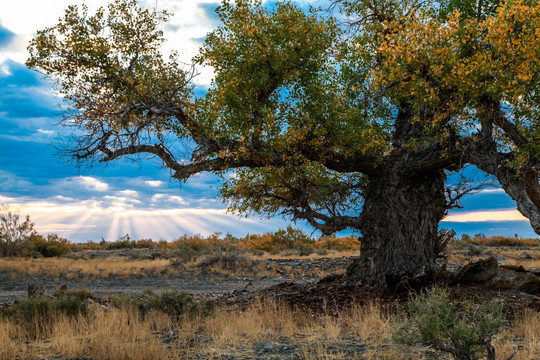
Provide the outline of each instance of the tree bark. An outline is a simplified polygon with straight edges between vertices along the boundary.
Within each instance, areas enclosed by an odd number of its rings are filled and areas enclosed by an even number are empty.
[[[405,171],[405,164],[401,161],[392,166],[385,167],[375,176],[371,176],[365,193],[365,203],[362,215],[362,241],[360,258],[348,269],[348,279],[364,283],[392,288],[399,285],[414,286],[413,283],[423,284],[435,275],[439,269],[435,261],[440,251],[440,239],[438,225],[446,212],[446,199],[444,191],[445,173],[441,170],[416,173]]]

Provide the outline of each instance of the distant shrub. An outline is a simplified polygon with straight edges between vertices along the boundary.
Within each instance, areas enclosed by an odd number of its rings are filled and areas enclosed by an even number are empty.
[[[241,247],[251,251],[254,250],[266,252],[271,248],[271,239],[270,234],[247,234],[244,238],[240,238],[239,245]]]
[[[208,315],[212,313],[215,304],[209,300],[196,300],[189,294],[175,290],[169,290],[157,293],[152,290],[147,289],[141,297],[122,295],[116,296],[111,298],[111,303],[117,307],[136,307],[143,315],[153,310],[161,311],[171,316],[190,315]]]
[[[270,233],[259,235],[261,234],[249,234],[243,238],[241,238],[239,242],[239,246],[248,250],[253,251],[260,251],[269,252],[272,250],[273,246],[272,238]]]
[[[67,239],[59,237],[57,234],[49,234],[45,237],[39,234],[34,233],[28,238],[26,247],[25,248],[25,255],[39,254],[40,256],[47,257],[58,257],[66,255],[72,251],[72,245]]]
[[[56,298],[56,302],[52,305],[54,309],[63,313],[70,316],[75,316],[79,314],[86,315],[88,314],[88,302],[87,302],[91,295],[90,291],[79,289],[81,290],[57,290],[52,294]]]
[[[34,223],[30,221],[29,216],[26,216],[24,220],[22,220],[19,213],[10,209],[8,205],[0,205],[0,256],[6,257],[19,255],[24,248],[27,239],[33,234],[35,234],[34,229]]]
[[[491,236],[489,237],[473,237],[470,241],[471,243],[479,245],[496,246],[540,246],[540,239],[526,238],[513,237],[499,236]]]
[[[315,250],[314,245],[314,239],[313,239],[301,230],[290,226],[285,229],[281,229],[275,232],[271,232],[263,234],[250,234],[243,238],[239,238],[238,246],[254,252],[263,251],[274,254],[286,251],[289,254],[302,254],[306,255],[311,253]]]
[[[204,267],[217,266],[225,270],[234,270],[247,265],[251,263],[245,254],[233,252],[229,252],[227,253],[221,253],[209,255],[204,256],[201,260],[199,264],[200,267]]]
[[[169,247],[169,243],[165,240],[164,239],[160,239],[157,243],[156,246],[158,249],[163,250],[167,249]]]
[[[321,256],[325,256],[329,254],[329,251],[326,249],[320,249],[316,251],[317,255]]]
[[[477,244],[470,242],[464,245],[463,249],[468,251],[468,254],[471,256],[479,256],[483,254],[484,249],[482,245]]]
[[[136,241],[136,245],[135,247],[139,249],[153,249],[154,247],[154,243],[152,239],[140,239]]]
[[[173,256],[177,258],[184,262],[190,262],[194,260],[198,257],[199,257],[201,253],[197,251],[190,247],[184,246],[179,246],[173,249]]]
[[[301,230],[288,225],[286,229],[281,229],[277,231],[270,235],[272,244],[272,251],[279,252],[288,249],[293,249],[302,250],[307,253],[309,247],[312,253],[313,251],[313,242],[315,241]]]
[[[461,235],[461,239],[453,238],[449,244],[452,249],[464,249],[471,250],[471,247],[478,246],[503,246],[518,247],[522,246],[535,247],[540,246],[540,239],[528,238],[521,238],[517,236],[512,237],[506,236],[485,236],[482,232],[472,237],[465,233]]]
[[[108,242],[104,245],[106,250],[121,249],[131,249],[135,248],[137,244],[135,240],[131,240],[131,239],[128,233],[115,241],[113,242]]]
[[[86,241],[88,242],[80,243],[71,243],[72,248],[74,252],[89,250],[102,250],[104,249],[104,245],[105,244],[92,241]]]
[[[462,250],[464,247],[466,243],[466,242],[461,239],[457,238],[458,237],[453,237],[448,243],[448,247],[452,249],[458,250]]]
[[[322,249],[338,251],[343,251],[360,250],[361,242],[357,235],[350,235],[345,237],[334,237],[336,236],[323,237],[315,242],[314,246],[318,249]]]
[[[88,306],[87,301],[90,296],[90,292],[83,290],[66,291],[58,290],[53,293],[52,298],[42,296],[19,301],[5,311],[5,315],[13,319],[18,322],[29,323],[37,320],[40,324],[41,323],[51,320],[58,314],[62,314],[70,316],[84,315],[88,315]]]
[[[399,343],[410,345],[419,343],[453,355],[454,359],[465,360],[476,360],[487,354],[489,359],[495,359],[495,351],[491,343],[493,336],[500,331],[504,323],[502,301],[496,298],[479,306],[469,301],[451,302],[447,291],[443,289],[433,289],[426,294],[413,297],[409,303],[408,318],[397,323],[394,335],[394,340]]]
[[[194,260],[194,259],[205,255],[227,253],[236,253],[241,250],[236,242],[236,238],[232,237],[226,237],[223,239],[219,237],[220,233],[215,233],[207,237],[205,237],[199,234],[191,236],[187,235],[183,235],[174,241],[169,243],[168,247],[173,250],[175,256],[186,262]]]

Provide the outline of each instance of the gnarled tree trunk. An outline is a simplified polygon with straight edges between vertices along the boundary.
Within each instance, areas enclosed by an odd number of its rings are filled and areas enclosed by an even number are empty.
[[[401,282],[426,282],[439,270],[435,261],[440,250],[438,226],[446,211],[446,199],[444,189],[445,173],[441,170],[419,173],[408,172],[402,161],[396,161],[395,166],[384,167],[376,176],[370,176],[368,186],[365,193],[365,203],[362,215],[362,241],[360,258],[348,269],[348,278],[363,283],[395,287]]]

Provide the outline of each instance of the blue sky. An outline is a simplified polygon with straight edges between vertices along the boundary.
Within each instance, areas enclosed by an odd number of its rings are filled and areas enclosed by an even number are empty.
[[[41,233],[55,232],[74,241],[113,239],[128,233],[134,238],[172,239],[184,233],[192,234],[196,233],[209,234],[216,231],[238,235],[270,231],[285,227],[289,222],[279,218],[264,221],[257,217],[243,218],[225,213],[225,207],[217,197],[217,178],[211,174],[199,174],[183,184],[170,180],[168,171],[155,162],[121,163],[78,173],[77,169],[55,155],[55,142],[59,140],[58,133],[64,131],[55,125],[61,117],[61,99],[55,95],[51,83],[43,79],[39,73],[28,70],[23,64],[27,57],[26,45],[38,29],[54,24],[67,6],[81,1],[59,0],[50,1],[34,0],[20,0],[16,2],[2,1],[0,5],[0,204],[7,204],[25,214],[29,214]],[[516,211],[514,202],[499,189],[488,189],[464,199],[464,208],[451,213],[441,226],[472,234],[536,236],[527,221]],[[158,0],[158,7],[170,9],[175,15],[164,30],[168,41],[165,46],[177,49],[186,62],[195,54],[205,36],[219,22],[213,11],[218,2],[193,0]],[[212,69],[199,69],[198,85],[203,88],[209,85],[212,75]],[[88,1],[91,10],[106,2],[101,0]],[[146,0],[147,5],[154,6],[157,0]],[[309,231],[305,224],[297,224]]]

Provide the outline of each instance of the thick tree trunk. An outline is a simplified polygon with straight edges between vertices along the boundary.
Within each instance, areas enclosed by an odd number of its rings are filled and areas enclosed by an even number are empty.
[[[438,226],[446,211],[446,199],[444,189],[445,175],[443,171],[435,171],[420,173],[412,173],[405,170],[403,166],[385,167],[377,176],[371,176],[365,194],[365,203],[362,215],[362,241],[360,258],[348,269],[348,277],[354,281],[393,288],[400,284],[424,283],[439,271],[435,261],[440,250],[440,240]]]

